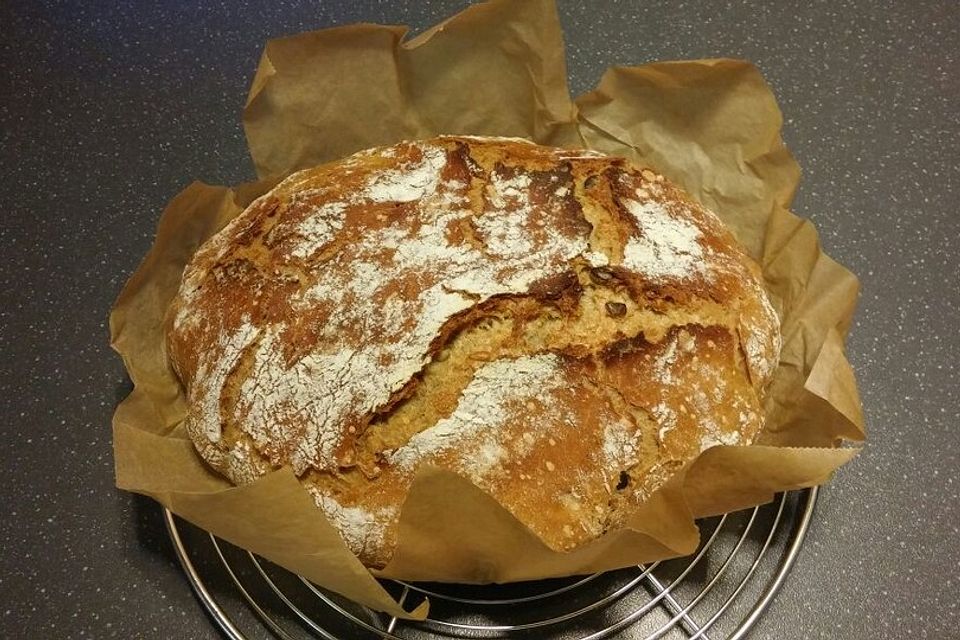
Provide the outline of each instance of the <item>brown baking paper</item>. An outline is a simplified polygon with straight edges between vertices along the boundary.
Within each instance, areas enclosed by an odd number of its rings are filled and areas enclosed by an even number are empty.
[[[191,522],[367,606],[401,617],[423,618],[426,604],[406,613],[354,557],[287,468],[238,489],[207,468],[183,433],[184,394],[166,359],[161,324],[184,267],[196,248],[284,175],[367,147],[447,133],[524,136],[543,144],[582,146],[628,157],[663,172],[723,218],[762,267],[766,284],[781,319],[785,346],[767,401],[767,426],[758,444],[747,447],[717,446],[703,453],[639,508],[626,527],[568,553],[555,552],[486,493],[457,474],[431,467],[420,469],[401,514],[399,545],[392,562],[376,575],[404,579],[484,583],[522,580],[600,571],[692,553],[699,544],[695,518],[764,503],[776,492],[820,484],[857,452],[839,443],[863,438],[863,416],[853,374],[844,354],[844,339],[853,315],[858,286],[855,276],[821,252],[814,226],[788,212],[800,171],[779,137],[782,118],[769,88],[753,65],[734,59],[658,63],[608,70],[595,90],[573,101],[569,97],[559,21],[551,1],[509,2],[505,0],[476,5],[410,40],[404,27],[353,25],[269,41],[253,82],[243,117],[252,157],[263,181],[231,189],[194,183],[174,199],[161,216],[155,244],[118,299],[110,319],[113,347],[122,354],[135,388],[116,410],[113,427],[118,487],[151,496]]]

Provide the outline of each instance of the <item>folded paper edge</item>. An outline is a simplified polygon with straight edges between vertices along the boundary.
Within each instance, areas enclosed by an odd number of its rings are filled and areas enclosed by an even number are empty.
[[[196,518],[196,510],[184,509],[184,505],[199,501],[214,501],[220,498],[258,490],[257,485],[276,482],[277,477],[287,477],[312,505],[312,499],[302,487],[288,466],[277,470],[249,485],[234,486],[221,479],[224,486],[210,490],[180,490],[145,482],[135,474],[127,473],[126,468],[138,466],[138,461],[128,451],[118,457],[116,464],[118,470],[117,487],[128,492],[149,496],[178,516],[205,530],[210,530],[202,518]],[[388,614],[407,619],[420,620],[425,618],[429,610],[429,602],[425,601],[413,609],[408,611],[387,592],[347,549],[344,544],[344,554],[352,557],[354,578],[366,582],[365,593],[355,593],[349,594],[352,599]],[[123,442],[127,438],[143,438],[151,441],[155,447],[180,449],[183,455],[195,455],[191,441],[153,434],[142,430],[133,425],[118,422],[114,427],[115,442]],[[296,558],[288,562],[267,550],[248,546],[226,534],[210,531],[230,543],[246,548],[295,573]],[[319,510],[315,510],[318,524],[336,532],[333,526]],[[198,474],[203,462],[197,457]],[[157,483],[162,485],[165,479],[157,479]],[[213,473],[206,470],[207,475],[212,479]],[[192,478],[188,482],[198,482],[198,478]]]
[[[752,507],[770,502],[777,493],[808,488],[825,484],[837,470],[858,455],[862,449],[854,447],[800,447],[759,445],[741,446],[720,445],[705,451],[690,463],[682,477],[684,496],[691,512],[697,518],[708,517]],[[776,456],[784,463],[782,473],[788,476],[773,482],[770,477],[764,479],[770,485],[753,487],[750,499],[726,503],[722,509],[707,508],[698,503],[698,474],[703,473],[701,468],[716,464],[717,458],[734,458],[747,459],[761,454]],[[819,465],[815,474],[806,469],[801,473],[792,472],[788,463],[798,458],[809,458]],[[712,481],[709,488],[702,491],[716,490]],[[709,503],[716,504],[719,500],[713,499]],[[738,467],[749,469],[749,464]],[[806,462],[807,467],[812,463]]]
[[[684,536],[669,540],[659,538],[639,523],[634,527],[623,527],[569,551],[564,552],[552,549],[533,531],[491,495],[468,478],[452,471],[424,464],[418,471],[406,501],[401,509],[399,538],[395,555],[385,568],[372,572],[384,578],[424,581],[449,581],[430,567],[430,552],[416,550],[411,553],[411,540],[423,537],[423,520],[419,514],[436,506],[434,486],[445,487],[440,495],[457,494],[457,501],[444,501],[441,513],[452,521],[470,521],[476,526],[474,519],[468,516],[477,501],[481,503],[480,509],[491,518],[478,524],[483,526],[493,522],[498,547],[523,548],[527,553],[527,565],[520,569],[509,563],[491,564],[489,550],[465,548],[458,542],[456,552],[470,564],[469,578],[457,579],[462,583],[482,584],[505,583],[591,573],[632,566],[644,562],[686,555],[695,551],[699,541],[699,532],[692,518],[684,522]],[[628,537],[645,539],[656,551],[647,553],[648,557],[633,556],[616,564],[599,565],[597,560]],[[547,572],[542,565],[556,564],[558,559],[563,559],[565,565]],[[456,491],[449,492],[450,485],[458,485]],[[435,547],[436,539],[431,537],[430,546]]]
[[[264,48],[243,109],[242,121],[250,157],[260,178],[290,173],[303,165],[292,157],[280,158],[267,156],[262,149],[256,132],[260,127],[262,117],[260,103],[268,93],[267,88],[283,74],[283,70],[275,58],[276,48],[319,37],[331,39],[355,30],[390,33],[393,39],[392,52],[398,71],[405,61],[399,59],[427,45],[439,34],[453,25],[477,20],[491,22],[490,18],[503,10],[515,15],[520,8],[510,0],[489,0],[471,5],[407,40],[410,29],[405,25],[384,25],[372,23],[357,23],[316,30],[270,39]],[[577,108],[570,96],[565,57],[560,55],[557,64],[548,68],[551,72],[547,82],[530,82],[530,88],[539,107],[531,122],[534,135],[543,138],[542,143],[568,147],[574,137],[582,143],[579,130],[576,126]],[[558,48],[561,55],[564,51],[562,30],[555,2],[551,0],[525,0],[522,9],[529,12],[525,24],[541,27],[549,23],[545,31],[549,34],[555,33],[559,36]],[[431,130],[432,124],[418,121],[412,128],[420,133],[409,138],[422,138],[446,134],[490,133],[478,131],[465,131]],[[556,83],[562,85],[562,91],[540,92],[543,86],[553,87]],[[538,56],[538,51],[533,47],[529,53]],[[372,144],[362,147],[379,146]]]

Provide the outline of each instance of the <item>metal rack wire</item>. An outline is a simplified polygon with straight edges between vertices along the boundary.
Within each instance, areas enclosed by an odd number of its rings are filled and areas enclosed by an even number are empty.
[[[383,581],[386,588],[408,606],[428,597],[431,602],[430,618],[417,623],[392,618],[348,601],[243,550],[238,549],[182,521],[166,510],[166,523],[177,555],[193,588],[218,627],[230,640],[322,638],[328,640],[361,638],[397,640],[425,640],[433,638],[555,638],[563,640],[597,640],[621,633],[628,638],[742,639],[775,596],[795,560],[807,532],[817,498],[816,488],[781,494],[768,505],[701,521],[702,544],[693,556],[619,571],[574,578],[484,587]]]

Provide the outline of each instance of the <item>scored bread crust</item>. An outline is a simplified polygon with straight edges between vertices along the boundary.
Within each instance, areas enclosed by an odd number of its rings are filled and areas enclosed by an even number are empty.
[[[762,426],[762,395],[780,355],[779,322],[761,285],[760,271],[716,217],[652,170],[591,151],[548,148],[517,139],[447,136],[374,149],[292,175],[256,201],[196,251],[168,315],[167,350],[187,393],[186,431],[203,459],[238,485],[289,464],[349,546],[368,567],[384,567],[395,549],[399,512],[419,465],[427,463],[458,472],[484,489],[555,549],[568,550],[622,524],[634,508],[699,452],[716,444],[749,444]]]

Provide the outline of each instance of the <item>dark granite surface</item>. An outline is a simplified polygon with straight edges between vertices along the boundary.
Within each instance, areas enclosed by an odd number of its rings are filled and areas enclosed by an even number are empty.
[[[122,365],[107,345],[106,313],[123,283],[147,249],[162,205],[194,178],[229,184],[252,178],[240,124],[240,110],[264,41],[269,37],[362,20],[426,26],[464,4],[457,1],[402,3],[376,2],[103,3],[7,1],[0,4],[0,249],[0,448],[5,475],[0,488],[0,637],[204,638],[215,634],[175,563],[155,504],[113,489],[109,422],[114,405],[129,389]],[[573,92],[589,89],[607,65],[704,56],[746,57],[759,65],[782,103],[786,140],[805,170],[794,210],[816,222],[828,251],[862,277],[863,295],[848,350],[860,381],[870,432],[868,449],[824,491],[807,545],[782,592],[754,632],[757,638],[960,638],[960,418],[958,314],[960,310],[960,104],[960,3],[843,1],[792,5],[760,2],[560,3]]]

